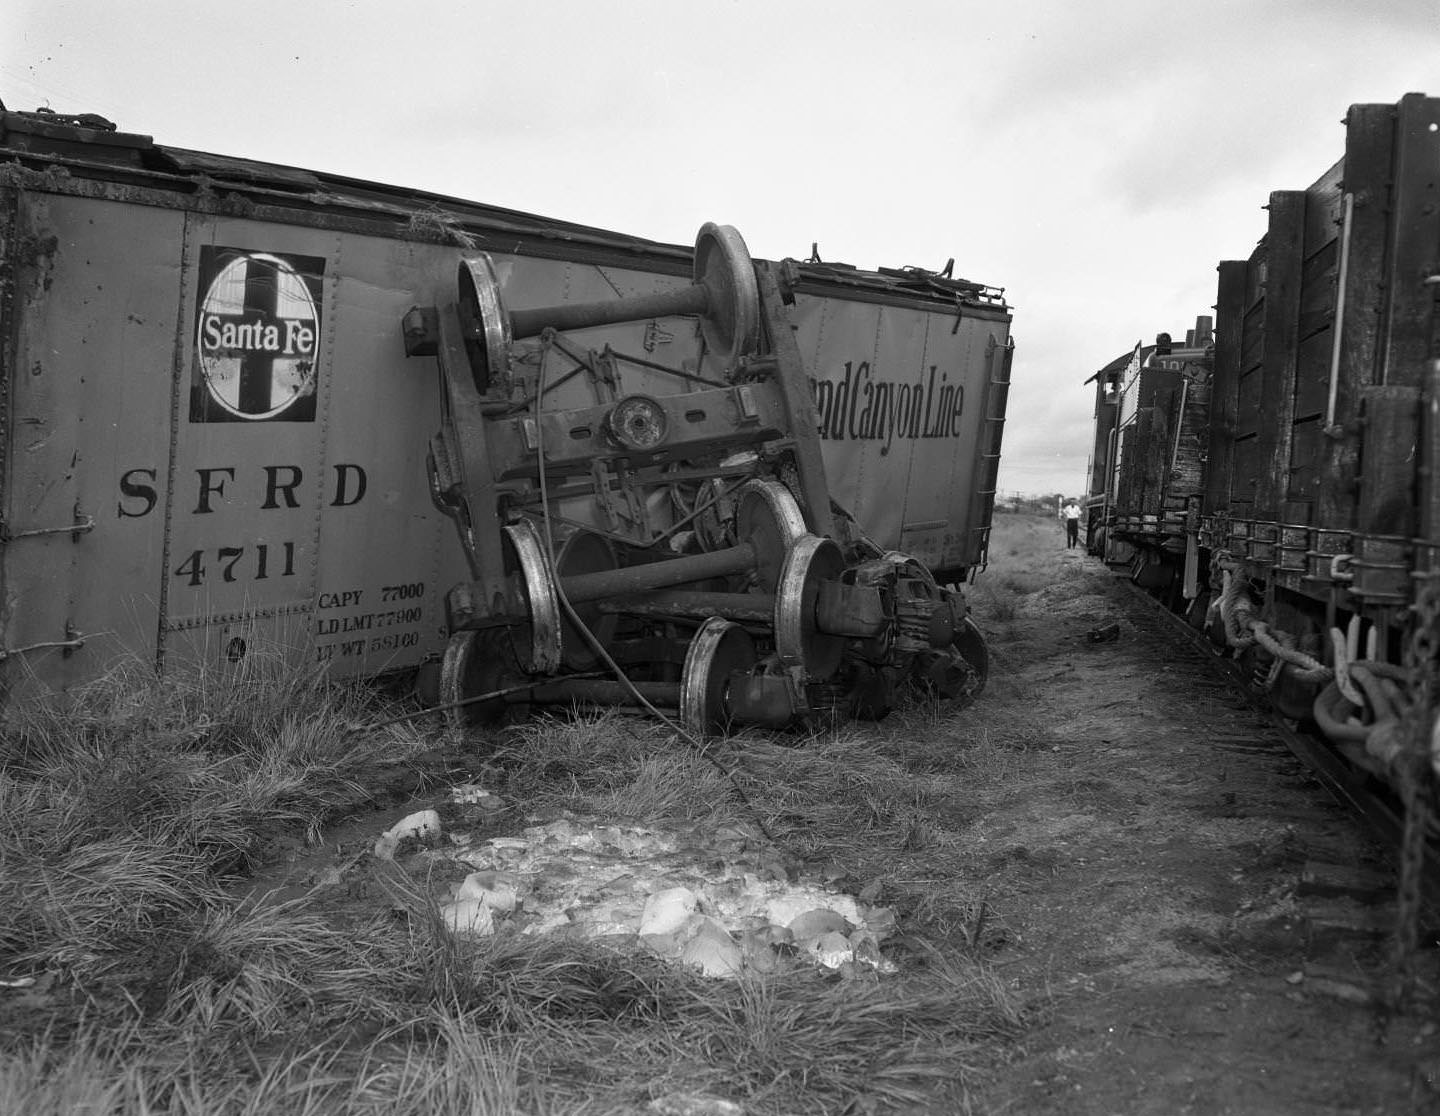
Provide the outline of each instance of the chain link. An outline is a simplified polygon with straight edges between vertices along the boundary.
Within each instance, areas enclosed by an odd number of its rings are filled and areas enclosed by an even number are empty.
[[[1223,588],[1223,573],[1224,563],[1230,559],[1230,555],[1227,549],[1217,547],[1211,550],[1209,566],[1209,584],[1211,589],[1218,592]]]

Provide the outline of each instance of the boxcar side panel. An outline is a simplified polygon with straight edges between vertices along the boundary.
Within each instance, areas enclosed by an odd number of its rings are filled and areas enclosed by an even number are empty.
[[[1207,439],[1203,511],[1209,516],[1228,510],[1235,481],[1235,443],[1240,421],[1239,406],[1242,336],[1241,323],[1246,296],[1248,264],[1244,261],[1222,261],[1218,267],[1215,349],[1209,428]]]
[[[162,547],[162,498],[170,474],[166,450],[171,414],[170,393],[182,282],[180,258],[184,218],[178,213],[119,203],[16,191],[17,232],[32,249],[18,254],[12,326],[15,357],[11,372],[4,557],[6,596],[2,640],[11,657],[9,678],[38,674],[61,686],[92,677],[123,650],[146,657],[153,652],[160,611],[159,569]]]
[[[792,313],[802,352],[815,354],[812,374],[828,480],[834,497],[880,545],[908,551],[935,568],[967,567],[979,561],[980,524],[969,522],[989,381],[992,348],[1006,345],[1008,322],[990,315],[962,317],[903,306],[863,304],[801,295]]]
[[[193,213],[187,219],[183,264],[186,281],[180,302],[180,325],[172,389],[171,484],[162,505],[149,514],[162,517],[165,546],[157,587],[163,607],[159,653],[187,660],[239,663],[258,648],[288,647],[307,632],[318,590],[319,520],[325,497],[325,439],[335,384],[334,351],[339,304],[336,273],[339,238],[335,233],[299,225],[278,225]]]
[[[1357,424],[1341,420],[1358,413],[1362,391],[1374,382],[1380,306],[1384,289],[1385,230],[1388,218],[1387,194],[1390,187],[1395,110],[1393,105],[1353,105],[1347,113],[1345,154],[1342,171],[1342,188],[1349,197],[1348,269],[1344,282],[1334,406],[1335,426],[1327,446],[1317,497],[1318,525],[1331,529],[1351,527],[1355,523],[1360,432]]]

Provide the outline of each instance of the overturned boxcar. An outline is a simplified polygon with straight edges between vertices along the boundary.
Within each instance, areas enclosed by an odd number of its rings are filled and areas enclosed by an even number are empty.
[[[5,699],[80,685],[128,654],[173,669],[229,669],[264,650],[344,676],[418,670],[422,691],[485,718],[516,702],[640,702],[679,711],[692,730],[883,712],[907,684],[963,697],[984,681],[985,650],[957,584],[985,561],[1012,348],[1009,311],[1000,290],[918,268],[868,271],[818,261],[753,261],[734,228],[706,223],[690,248],[322,173],[161,146],[95,118],[12,112],[0,115],[0,348],[4,444],[0,643]]]

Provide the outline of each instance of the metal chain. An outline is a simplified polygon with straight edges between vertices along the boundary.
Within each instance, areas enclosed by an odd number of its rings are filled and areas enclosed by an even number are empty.
[[[1435,686],[1436,655],[1440,645],[1440,588],[1433,579],[1424,579],[1417,595],[1414,626],[1405,647],[1404,663],[1409,685],[1409,702],[1401,734],[1402,748],[1395,766],[1404,813],[1399,882],[1397,892],[1397,919],[1392,968],[1391,1003],[1398,1010],[1403,1009],[1414,994],[1427,834],[1431,812],[1428,752]]]
[[[1217,547],[1211,550],[1209,569],[1209,584],[1211,589],[1218,592],[1223,586],[1223,563],[1230,559],[1230,555],[1227,549]]]

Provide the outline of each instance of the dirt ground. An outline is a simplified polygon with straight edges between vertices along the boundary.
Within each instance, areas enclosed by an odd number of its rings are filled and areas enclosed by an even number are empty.
[[[1165,622],[1097,560],[1065,547],[1058,522],[1014,515],[999,517],[987,579],[1012,580],[1018,604],[999,593],[976,592],[977,608],[991,642],[993,687],[980,704],[1026,701],[1055,732],[1050,746],[1019,755],[1010,777],[984,789],[969,838],[989,852],[988,895],[1011,933],[995,961],[1013,985],[1034,995],[1049,993],[1050,1010],[978,1099],[977,1110],[1011,1113],[1399,1113],[1440,1111],[1440,1040],[1433,1011],[1394,1017],[1361,1000],[1384,967],[1387,942],[1353,928],[1369,919],[1388,929],[1388,911],[1347,898],[1314,898],[1300,885],[1307,862],[1384,875],[1387,865],[1358,822],[1326,796],[1263,720],[1187,657],[1168,654]],[[1118,640],[1091,643],[1086,633],[1116,622]]]
[[[1370,995],[1385,970],[1390,925],[1386,857],[1356,818],[1334,802],[1287,749],[1274,728],[1190,649],[1178,649],[1166,621],[1098,560],[1065,546],[1061,525],[1050,517],[999,515],[988,569],[969,592],[991,649],[991,685],[969,709],[870,729],[891,735],[909,725],[974,741],[991,732],[1011,743],[973,749],[978,759],[934,820],[963,855],[946,860],[940,885],[981,904],[980,953],[1025,1007],[1027,1025],[1015,1043],[999,1049],[970,1093],[970,1112],[1030,1114],[1223,1114],[1440,1113],[1440,1038],[1433,1004],[1399,1016],[1380,1009]],[[337,866],[317,849],[256,880],[256,887],[290,884],[277,897],[302,895]],[[326,837],[351,842],[358,862],[387,820],[372,815]],[[1356,874],[1360,884],[1327,895],[1301,878]],[[348,885],[331,895],[337,915],[365,896]],[[1433,998],[1437,950],[1430,949],[1421,967]],[[1095,642],[1087,634],[1115,625],[1116,638]],[[1380,884],[1371,900],[1355,900],[1367,881]],[[420,794],[386,816],[430,803]]]

